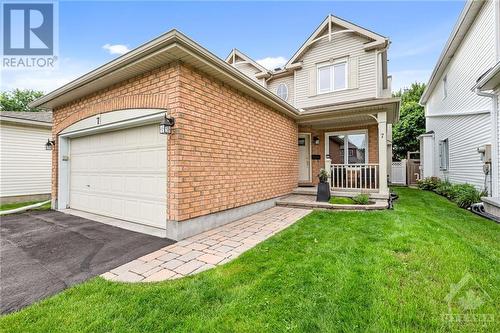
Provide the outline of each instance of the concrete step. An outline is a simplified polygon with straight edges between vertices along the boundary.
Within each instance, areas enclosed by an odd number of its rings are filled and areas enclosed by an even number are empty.
[[[372,192],[350,191],[331,191],[331,196],[342,197],[352,197],[364,193],[369,195],[370,199],[383,200],[387,200],[390,196],[386,194],[381,194],[377,192]],[[296,187],[291,194],[316,196],[317,192],[317,187]]]

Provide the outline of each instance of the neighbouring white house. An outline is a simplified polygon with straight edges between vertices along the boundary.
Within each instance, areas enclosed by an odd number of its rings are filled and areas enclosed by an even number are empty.
[[[0,111],[0,149],[1,153],[0,164],[0,199],[2,203],[43,200],[50,198],[51,186],[51,162],[52,156],[51,151],[45,150],[44,145],[51,136],[52,120],[52,112],[22,112]]]
[[[499,197],[499,132],[498,111],[500,44],[500,8],[499,1],[490,0],[467,2],[435,67],[420,102],[425,108],[427,134],[420,135],[421,149],[421,177],[437,176],[455,183],[469,183],[479,189],[488,191],[488,196]]]

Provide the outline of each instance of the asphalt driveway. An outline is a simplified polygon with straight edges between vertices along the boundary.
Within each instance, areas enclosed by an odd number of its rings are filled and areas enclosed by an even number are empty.
[[[70,286],[81,282],[149,253],[173,243],[174,241],[134,232],[54,211],[37,211],[20,214],[2,216],[0,223],[0,300],[2,313],[12,312],[60,291]]]

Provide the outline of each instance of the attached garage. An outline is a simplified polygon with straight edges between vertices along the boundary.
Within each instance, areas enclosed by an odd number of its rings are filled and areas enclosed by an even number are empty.
[[[64,179],[60,179],[64,189],[60,194],[60,202],[64,205],[63,209],[69,209],[115,219],[113,224],[129,228],[131,224],[136,224],[135,229],[150,233],[163,235],[166,227],[167,193],[166,177],[167,173],[167,138],[159,133],[158,124],[164,113],[157,110],[136,110],[135,113],[128,110],[108,113],[85,119],[71,126],[62,134],[60,147],[64,150],[61,168],[66,170]]]
[[[52,207],[60,211],[143,233],[180,240],[272,207],[278,198],[291,192],[297,186],[297,120],[300,112],[278,96],[177,31],[173,30],[51,92],[30,105],[53,110],[54,120],[53,130]]]

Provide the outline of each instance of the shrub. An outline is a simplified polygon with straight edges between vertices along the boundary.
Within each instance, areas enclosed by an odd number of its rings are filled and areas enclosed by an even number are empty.
[[[352,199],[356,204],[361,205],[365,205],[369,204],[369,196],[366,194],[361,194],[354,196]]]
[[[319,181],[323,183],[326,183],[328,180],[329,175],[327,171],[325,169],[321,169],[318,175]]]
[[[451,199],[453,198],[454,189],[454,185],[447,180],[443,181],[441,181],[435,189],[434,191],[438,194],[439,194],[448,198]]]
[[[459,207],[468,209],[472,204],[482,201],[480,199],[483,193],[477,190],[473,185],[467,184],[456,184],[458,185],[453,185],[453,189],[452,198],[454,202],[456,202]]]
[[[418,181],[418,187],[423,190],[427,190],[432,191],[436,189],[439,185],[441,182],[441,180],[437,177],[428,177]]]

